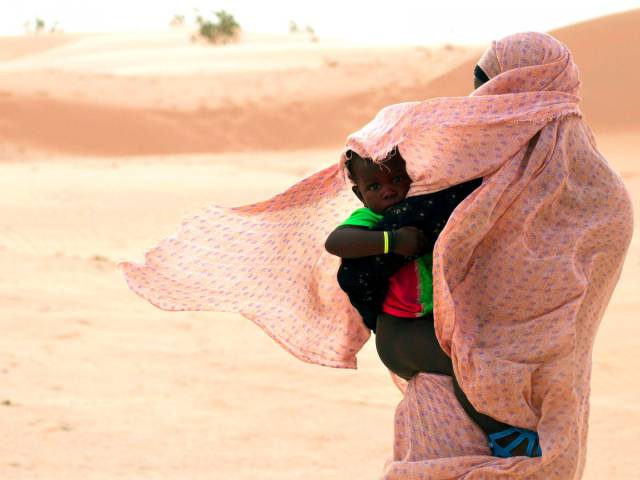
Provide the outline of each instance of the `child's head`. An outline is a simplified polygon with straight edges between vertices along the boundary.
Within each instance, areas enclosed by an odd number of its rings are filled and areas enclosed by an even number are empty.
[[[411,184],[411,180],[406,171],[405,162],[396,148],[386,161],[381,165],[375,163],[370,159],[361,157],[352,151],[347,152],[346,167],[349,173],[349,177],[354,184],[352,190],[365,206],[376,213],[381,214],[388,208],[404,200]]]

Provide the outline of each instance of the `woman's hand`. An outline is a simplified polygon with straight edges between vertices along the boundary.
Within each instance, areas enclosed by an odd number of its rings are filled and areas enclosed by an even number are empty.
[[[395,242],[393,248],[393,253],[404,256],[412,256],[420,254],[425,249],[426,243],[425,237],[422,231],[415,227],[411,226],[407,226],[394,231],[394,238]]]

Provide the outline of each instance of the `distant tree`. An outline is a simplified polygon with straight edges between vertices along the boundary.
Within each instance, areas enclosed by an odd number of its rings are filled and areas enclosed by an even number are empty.
[[[56,20],[51,25],[51,26],[47,28],[47,24],[44,19],[37,17],[32,21],[28,20],[22,23],[27,34],[44,34],[42,33],[58,34],[63,32],[62,28]]]
[[[198,33],[199,37],[204,39],[212,43],[226,43],[237,40],[239,34],[241,30],[240,26],[233,16],[224,10],[221,10],[213,13],[218,18],[214,21],[205,18],[201,15],[197,13],[196,22],[199,26]]]
[[[221,34],[228,37],[235,36],[240,31],[240,26],[233,16],[225,11],[222,10],[215,13],[218,18],[218,24],[219,30]]]
[[[35,32],[38,33],[44,31],[46,25],[44,20],[40,18],[36,18],[35,21]]]
[[[309,34],[309,37],[311,41],[315,43],[318,42],[318,38],[316,34],[314,28],[309,25],[308,24],[305,28],[305,32]]]
[[[179,27],[184,26],[185,22],[185,16],[176,14],[176,16],[175,14],[170,22],[170,26],[173,27]]]
[[[299,33],[300,30],[296,22],[292,20],[290,20],[289,23],[289,32],[292,33]]]

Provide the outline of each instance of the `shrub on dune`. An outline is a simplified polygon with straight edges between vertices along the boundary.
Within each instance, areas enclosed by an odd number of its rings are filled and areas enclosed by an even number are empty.
[[[196,22],[199,26],[198,31],[198,38],[203,39],[211,43],[228,43],[233,41],[237,41],[241,28],[239,24],[231,14],[223,10],[215,12],[216,20],[212,20],[205,18],[201,15],[197,15]]]

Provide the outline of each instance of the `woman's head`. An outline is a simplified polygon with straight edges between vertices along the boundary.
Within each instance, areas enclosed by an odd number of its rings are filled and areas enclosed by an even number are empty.
[[[568,48],[549,34],[534,32],[526,32],[509,36],[494,42],[482,55],[474,70],[474,88],[484,87],[477,93],[482,95],[540,91],[555,91],[576,94],[580,86],[579,73]]]
[[[381,214],[388,208],[403,200],[406,196],[410,186],[411,180],[406,171],[405,162],[396,148],[383,164],[378,164],[367,158],[363,158],[351,150],[346,153],[347,158],[345,165],[349,173],[349,177],[354,184],[352,188],[355,195],[362,201],[365,206],[376,213]]]
[[[474,88],[476,89],[500,73],[500,65],[496,56],[494,45],[493,43],[482,55],[474,69]]]
[[[546,125],[560,118],[572,116],[580,117],[579,97],[571,92],[578,84],[577,71],[569,53],[561,43],[546,34],[520,34],[495,43],[500,72],[467,97],[439,97],[420,102],[405,102],[385,107],[368,123],[348,137],[339,161],[343,168],[349,149],[380,164],[396,146],[406,163],[406,170],[412,181],[410,191],[411,196],[433,192],[469,180],[490,175],[524,146]],[[513,45],[530,54],[524,56],[529,62],[514,62]],[[557,52],[554,57],[547,52]],[[529,65],[520,68],[516,64]]]

